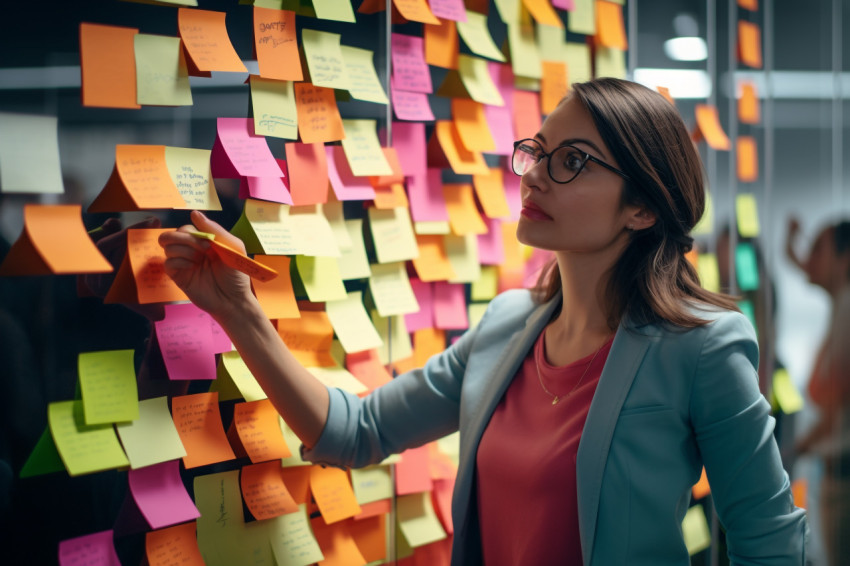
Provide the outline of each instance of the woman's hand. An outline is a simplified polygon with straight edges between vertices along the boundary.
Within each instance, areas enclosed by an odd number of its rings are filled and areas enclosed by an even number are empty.
[[[207,218],[200,211],[193,211],[190,216],[194,226],[184,226],[176,231],[163,233],[159,238],[159,243],[165,249],[166,260],[164,264],[165,271],[194,304],[220,321],[238,314],[246,302],[253,299],[249,277],[242,273],[225,265],[211,248],[208,241],[189,234],[194,230],[214,234],[216,240],[245,254],[245,248],[243,243],[217,223]]]

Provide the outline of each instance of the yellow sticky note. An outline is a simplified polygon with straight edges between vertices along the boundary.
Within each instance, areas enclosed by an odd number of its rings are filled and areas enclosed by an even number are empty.
[[[350,220],[345,220],[345,228],[349,236],[351,246],[347,249],[342,249],[338,262],[341,276],[343,280],[359,279],[369,277],[371,272],[364,242],[362,229],[363,219],[352,219]]]
[[[703,215],[697,224],[692,230],[692,235],[704,235],[711,234],[713,230],[714,218],[714,206],[710,191],[706,190],[705,195],[705,203]]]
[[[359,290],[348,293],[346,298],[341,300],[328,301],[325,306],[327,313],[336,335],[346,353],[352,353],[380,347],[382,343],[381,339],[374,327],[363,303],[362,294]]]
[[[313,302],[319,302],[340,300],[347,297],[336,258],[332,257],[315,257],[296,255],[295,262],[297,271],[307,293],[309,300]]]
[[[610,77],[624,79],[626,78],[626,67],[625,52],[618,49],[598,46],[596,50],[596,77]]]
[[[462,54],[458,58],[458,72],[464,87],[472,99],[483,104],[487,104],[497,106],[504,106],[504,101],[494,83],[488,69],[487,60]]]
[[[478,245],[477,235],[473,234],[468,234],[463,236],[445,235],[444,240],[445,250],[449,261],[455,273],[455,277],[448,279],[452,283],[472,283],[481,278],[481,266],[479,262]]]
[[[319,563],[325,559],[311,528],[305,505],[301,504],[298,512],[282,515],[269,520],[269,539],[277,566],[305,566],[309,564]]]
[[[415,259],[418,255],[418,249],[408,209],[403,207],[388,209],[379,209],[372,207],[368,209],[369,226],[371,231],[378,263],[387,263]]]
[[[125,467],[130,464],[122,448],[112,424],[96,425],[84,425],[82,401],[62,401],[50,403],[48,407],[48,422],[54,443],[68,472],[72,476]]]
[[[186,209],[220,211],[222,208],[215,188],[210,169],[210,161],[211,151],[204,149],[173,147],[165,146],[165,162],[171,179],[186,203]]]
[[[543,58],[550,60],[562,59],[566,35],[563,27],[559,27],[547,25],[538,25],[536,29],[536,40],[539,52],[541,53]]]
[[[219,369],[227,374],[230,379],[235,385],[243,398],[247,401],[255,401],[266,399],[267,395],[262,389],[250,371],[238,352],[236,350],[222,353]],[[221,374],[217,379],[221,379]]]
[[[79,380],[84,410],[85,424],[92,425],[132,421],[139,417],[139,408],[134,361],[134,349],[80,353],[78,357]]]
[[[472,282],[470,290],[470,299],[473,301],[488,301],[494,298],[498,291],[498,270],[496,266],[482,266],[481,271],[481,275],[476,281]]]
[[[53,116],[44,116],[0,113],[0,190],[4,193],[64,193],[64,187],[61,173],[58,140],[57,118]]]
[[[740,235],[745,238],[753,238],[759,236],[760,230],[758,216],[758,206],[754,195],[750,193],[741,193],[736,196],[736,213],[738,229]]]
[[[378,355],[382,364],[386,365],[410,358],[413,354],[413,348],[403,315],[396,315],[388,317],[382,317],[378,312],[373,310],[371,314],[374,326],[381,336],[384,344],[378,351]],[[418,310],[418,304],[415,309]]]
[[[350,0],[312,0],[312,5],[318,19],[355,23],[355,17],[352,5]]]
[[[536,79],[540,79],[542,75],[542,66],[540,53],[534,35],[534,27],[514,23],[514,25],[508,25],[508,38],[512,67],[515,76]]]
[[[299,255],[330,257],[337,258],[341,253],[329,221],[323,213],[322,205],[308,205],[289,208],[289,221],[296,236],[296,244]]]
[[[501,62],[505,61],[504,56],[494,41],[487,26],[487,15],[466,10],[467,22],[457,21],[457,32],[471,51],[478,55]]]
[[[399,527],[408,544],[414,548],[444,539],[447,535],[435,513],[431,499],[431,492],[421,492],[408,495],[398,496],[397,501],[397,515]]]
[[[348,90],[352,97],[359,100],[384,104],[388,104],[388,98],[377,74],[373,61],[373,51],[349,46],[341,46],[341,51],[349,80]]]
[[[339,251],[328,221],[315,206],[292,207],[279,203],[250,199],[245,199],[243,214],[231,230],[233,234],[242,239],[249,253],[263,253],[271,255],[300,255],[338,257]]]
[[[345,119],[343,123],[345,137],[342,141],[343,150],[352,172],[356,176],[369,176],[392,175],[392,169],[386,158],[378,140],[375,120],[353,119]]]
[[[720,292],[720,283],[719,270],[716,255],[712,254],[700,254],[697,261],[697,269],[702,287],[709,291],[716,292]]]
[[[367,392],[369,390],[367,386],[357,379],[354,375],[344,368],[340,366],[333,366],[331,367],[307,367],[308,371],[317,378],[320,382],[329,387],[343,390],[356,395]]]
[[[341,201],[336,200],[332,191],[329,194],[329,201],[316,207],[326,219],[331,229],[338,248],[340,252],[351,248],[352,244],[351,237],[345,225],[346,220],[344,216],[343,205]]]
[[[483,317],[488,307],[488,303],[470,303],[467,307],[468,313],[469,327],[474,329]]]
[[[402,261],[394,263],[378,264],[372,265],[372,274],[369,279],[369,287],[371,296],[379,315],[383,317],[413,313],[419,311],[419,305],[411,286],[407,273],[406,266]],[[380,334],[380,329],[376,327]]]
[[[589,35],[595,35],[596,31],[595,0],[573,0],[573,10],[568,13],[568,30],[573,33]]]
[[[704,512],[702,505],[697,504],[691,507],[687,511],[682,524],[682,529],[684,541],[690,555],[693,555],[707,548],[711,545],[711,533]]]
[[[790,414],[800,411],[804,405],[804,400],[793,381],[788,371],[784,368],[779,368],[775,370],[773,377],[773,394],[783,413]]]
[[[568,75],[570,83],[585,82],[592,78],[590,49],[587,44],[571,42],[564,43],[563,58],[568,66]]]
[[[137,103],[143,105],[182,106],[193,104],[190,87],[188,70],[179,38],[139,33],[134,38],[134,48],[136,65],[137,87]]]
[[[502,22],[508,25],[518,23],[520,20],[521,0],[493,0]]]
[[[307,29],[302,29],[302,45],[310,74],[311,84],[318,86],[340,89],[348,89],[349,82],[340,46],[340,35],[332,33]]]
[[[358,502],[362,505],[385,499],[390,499],[394,494],[394,484],[388,467],[384,465],[376,465],[363,468],[355,469],[351,469],[351,477],[353,489]]]
[[[185,457],[186,452],[173,421],[168,406],[168,398],[164,396],[139,401],[139,418],[131,422],[116,424],[117,432],[130,463],[130,468],[135,469]]]
[[[254,130],[257,135],[268,136],[292,140],[298,139],[297,116],[293,82],[267,79],[252,75],[250,78],[251,98],[254,120]]]

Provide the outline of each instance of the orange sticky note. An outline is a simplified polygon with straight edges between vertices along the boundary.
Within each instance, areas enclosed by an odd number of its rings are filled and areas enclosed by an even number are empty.
[[[531,15],[534,20],[539,24],[547,25],[553,27],[564,28],[563,23],[549,0],[522,0],[523,5]]]
[[[292,318],[299,318],[300,316],[295,297],[290,274],[290,258],[286,256],[264,255],[259,254],[254,256],[254,260],[277,271],[278,277],[271,281],[252,280],[252,285],[256,296],[264,312],[269,319]]]
[[[296,106],[298,117],[298,130],[303,143],[341,141],[345,136],[342,121],[332,88],[319,87],[308,83],[296,83],[294,86]]]
[[[756,139],[751,136],[739,136],[737,140],[737,150],[736,154],[737,160],[737,177],[740,182],[753,182],[758,180],[758,160]]]
[[[446,342],[445,331],[441,329],[431,328],[423,328],[415,331],[413,339],[414,355],[414,360],[417,367],[423,367],[428,360],[434,355],[440,353],[446,349]]]
[[[692,492],[694,499],[701,499],[710,494],[710,488],[707,477],[706,472],[704,467],[701,472],[700,478],[696,484],[692,487]]]
[[[504,190],[504,179],[503,175],[504,171],[501,167],[490,168],[486,174],[477,174],[473,175],[473,185],[480,204],[485,215],[490,218],[506,218],[510,217],[511,213]]]
[[[205,566],[204,560],[197,543],[196,522],[192,521],[171,527],[147,532],[145,536],[145,552],[149,566]]]
[[[456,274],[447,256],[444,243],[443,235],[429,235],[417,234],[416,238],[419,255],[412,261],[420,280],[425,282],[438,281],[443,281],[455,278]]]
[[[675,106],[675,102],[673,98],[670,93],[669,88],[661,86],[657,86],[656,88],[659,93],[669,102]]]
[[[804,478],[798,478],[792,481],[791,486],[792,493],[795,506],[805,509],[807,506],[807,480]]]
[[[219,409],[217,392],[210,392],[172,397],[172,416],[179,435],[187,454],[183,459],[184,465],[187,469],[234,459],[235,456],[227,440],[223,426]]]
[[[373,201],[376,209],[392,209],[402,207],[409,207],[409,202],[404,187],[401,183],[393,183],[389,185],[374,188],[375,194]]]
[[[542,122],[540,99],[539,94],[531,91],[514,90],[513,116],[514,130],[516,139],[532,138],[540,129]]]
[[[696,121],[698,132],[710,147],[717,150],[729,150],[731,145],[729,140],[720,123],[716,106],[705,104],[696,104],[695,109]]]
[[[393,4],[398,11],[406,20],[420,22],[426,24],[438,24],[439,20],[431,11],[425,0],[393,0]]]
[[[738,4],[741,8],[746,9],[752,11],[758,11],[758,0],[738,0]]]
[[[329,183],[326,152],[323,143],[304,143],[292,142],[285,144],[285,149],[290,192],[292,197],[293,204],[298,206],[327,203]]]
[[[209,76],[209,72],[213,71],[236,72],[248,72],[246,68],[234,49],[229,38],[225,23],[226,12],[193,9],[180,7],[178,11],[178,29],[182,44],[187,55],[187,64],[191,75]]]
[[[484,105],[471,99],[453,98],[451,104],[452,115],[456,129],[463,145],[467,150],[483,152],[496,150],[495,142],[486,119]]]
[[[209,240],[211,248],[218,256],[224,264],[230,267],[248,275],[253,279],[263,282],[267,282],[277,277],[278,272],[270,267],[254,260],[242,253],[221,242],[214,240]]]
[[[86,23],[80,23],[80,49],[82,88],[82,106],[136,109],[141,107],[136,101],[136,69],[134,49],[134,36],[138,33],[139,29]]]
[[[569,86],[568,80],[567,67],[565,63],[560,61],[542,61],[542,73],[540,99],[542,114],[547,115],[552,112],[567,93]]]
[[[361,566],[367,563],[355,542],[349,530],[347,522],[328,525],[320,518],[311,519],[312,529],[323,555],[324,559],[318,562],[318,566]]]
[[[488,230],[478,211],[473,194],[473,187],[468,184],[444,184],[442,188],[449,217],[449,222],[452,233],[460,236],[468,234],[486,234]]]
[[[359,514],[361,510],[356,498],[347,472],[338,468],[331,467],[311,466],[310,471],[310,489],[326,524],[331,524]]]
[[[118,212],[148,209],[163,209],[186,208],[186,203],[172,180],[167,167],[165,145],[116,145],[115,163],[110,177],[100,193],[88,208],[88,212]]]
[[[311,500],[310,489],[310,476],[311,466],[297,466],[293,467],[281,468],[281,475],[288,490],[297,504],[309,504]]]
[[[299,81],[303,80],[303,75],[296,37],[296,15],[293,11],[271,9],[255,6],[253,14],[255,52],[257,56],[260,76],[264,78],[279,80]]]
[[[262,463],[243,466],[240,475],[240,480],[242,495],[245,502],[252,515],[258,520],[270,519],[285,514],[297,512],[299,507],[285,485],[281,472],[281,466],[279,461],[271,461]]]
[[[481,153],[465,149],[457,129],[453,121],[445,120],[440,120],[435,123],[434,133],[429,141],[428,148],[428,163],[437,166],[443,163],[447,163],[456,174],[471,174],[487,172],[487,165]]]
[[[252,462],[256,463],[290,457],[291,453],[284,439],[279,422],[279,415],[268,398],[256,401],[237,403],[234,407],[234,423],[242,445]]]
[[[762,58],[761,37],[760,27],[754,23],[741,20],[738,23],[738,57],[740,62],[752,68],[763,68]]]
[[[188,301],[188,297],[177,286],[164,271],[165,252],[158,242],[159,235],[172,229],[128,229],[127,234],[127,252],[113,282],[104,300],[105,303],[119,303],[142,304],[165,302]]]
[[[738,117],[741,122],[747,124],[758,124],[760,121],[760,109],[756,87],[754,83],[747,81],[740,84],[741,92],[738,102]]]
[[[386,557],[386,515],[382,514],[366,518],[348,521],[346,525],[349,531],[364,559],[367,563],[384,560]]]
[[[277,319],[277,331],[289,349],[302,365],[309,367],[329,367],[337,365],[330,353],[333,336],[333,328],[326,313],[322,311],[302,311],[300,319]]]
[[[628,47],[622,9],[622,5],[604,0],[596,0],[595,6],[596,10],[596,24],[597,32],[595,37],[598,45],[625,51]]]
[[[34,275],[80,273],[102,273],[114,271],[112,267],[96,247],[86,232],[82,221],[80,205],[46,205],[26,204],[24,208],[24,227],[21,234],[12,246],[0,266],[0,275]]]
[[[361,513],[354,518],[355,522],[359,520],[390,513],[392,509],[392,502],[389,498],[380,500],[365,504],[361,504]]]
[[[376,349],[372,349],[354,353],[347,353],[345,357],[345,365],[347,370],[352,374],[371,391],[392,380],[392,376],[381,362],[379,354]]]
[[[443,20],[437,25],[424,25],[425,61],[430,65],[448,69],[458,69],[459,39],[455,22],[451,20]]]

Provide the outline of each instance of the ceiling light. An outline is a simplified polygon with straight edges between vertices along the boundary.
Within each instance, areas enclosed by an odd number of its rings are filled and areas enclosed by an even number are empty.
[[[706,41],[700,37],[693,36],[689,37],[675,37],[664,42],[664,50],[666,54],[670,59],[678,61],[701,61],[706,60],[708,55]]]

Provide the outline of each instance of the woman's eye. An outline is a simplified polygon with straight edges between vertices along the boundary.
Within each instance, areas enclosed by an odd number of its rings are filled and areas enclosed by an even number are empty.
[[[564,160],[564,164],[569,170],[573,171],[577,171],[583,166],[584,162],[584,156],[577,152],[571,152],[566,155]]]

